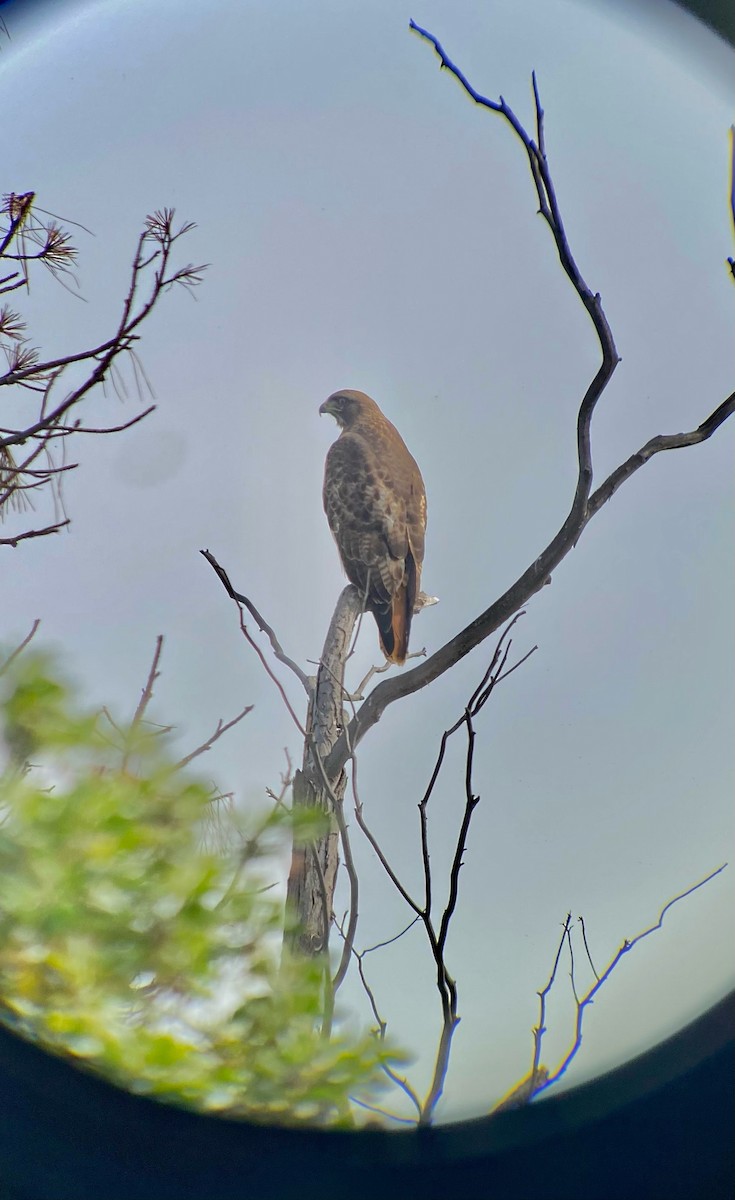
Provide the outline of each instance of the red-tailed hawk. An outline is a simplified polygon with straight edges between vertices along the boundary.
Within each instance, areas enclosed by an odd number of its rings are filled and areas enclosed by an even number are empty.
[[[360,391],[346,390],[333,393],[321,406],[319,412],[333,414],[342,431],[327,453],[323,492],[324,507],[346,574],[364,598],[364,607],[375,615],[381,647],[389,660],[402,665],[406,658],[412,617],[419,596],[427,514],[425,489],[421,473],[397,430],[370,397]]]

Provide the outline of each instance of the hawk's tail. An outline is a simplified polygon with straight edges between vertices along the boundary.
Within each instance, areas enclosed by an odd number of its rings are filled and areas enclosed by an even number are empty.
[[[407,657],[410,631],[416,594],[416,572],[412,554],[408,554],[406,562],[407,574],[389,604],[385,606],[374,606],[372,610],[378,627],[380,644],[386,657],[390,661],[402,666]]]
[[[407,590],[405,584],[399,588],[390,605],[383,607],[376,606],[372,609],[378,628],[380,645],[387,659],[400,665],[404,663],[407,655],[410,626],[410,617],[407,611]]]

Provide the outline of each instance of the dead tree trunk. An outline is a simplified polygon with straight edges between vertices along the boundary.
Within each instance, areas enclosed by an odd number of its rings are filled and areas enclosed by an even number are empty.
[[[345,793],[346,775],[342,770],[335,779],[328,779],[322,766],[352,715],[344,710],[344,669],[353,630],[361,609],[361,598],[356,588],[350,584],[341,593],[328,630],[307,718],[302,768],[295,773],[293,784],[293,807],[318,808],[329,816],[329,831],[313,840],[294,841],[287,891],[287,924],[284,942],[291,951],[309,956],[317,956],[327,951],[333,910],[333,900],[339,862],[339,833],[334,811],[335,803],[341,803]]]

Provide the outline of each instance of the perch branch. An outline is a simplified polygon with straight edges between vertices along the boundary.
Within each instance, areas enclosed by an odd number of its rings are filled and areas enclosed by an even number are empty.
[[[583,279],[571,253],[547,159],[543,129],[543,117],[537,81],[533,79],[538,142],[532,139],[502,98],[494,102],[476,91],[433,35],[413,22],[409,25],[416,34],[431,43],[439,57],[441,67],[451,72],[475,103],[504,117],[526,149],[542,215],[552,232],[560,261],[593,323],[601,349],[602,361],[582,400],[577,417],[578,480],[568,515],[549,544],[505,593],[422,664],[377,684],[335,745],[325,764],[329,776],[338,775],[348,756],[348,745],[356,749],[369,729],[378,722],[388,706],[432,683],[491,635],[548,582],[551,574],[576,544],[587,523],[633,473],[659,451],[694,445],[708,438],[734,412],[735,396],[728,397],[697,429],[685,434],[660,434],[613,472],[592,495],[591,420],[594,409],[619,360],[614,342],[598,294],[593,294]]]

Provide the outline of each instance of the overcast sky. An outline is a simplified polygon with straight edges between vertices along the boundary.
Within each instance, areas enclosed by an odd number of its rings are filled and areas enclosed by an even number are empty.
[[[732,284],[723,261],[733,250],[728,204],[729,49],[664,0],[645,6],[563,0],[278,0],[152,0],[18,4],[2,6],[12,40],[2,46],[3,192],[36,189],[39,204],[94,231],[78,234],[83,304],[40,276],[22,306],[47,357],[109,337],[125,294],[132,251],[146,213],[167,204],[198,226],[181,246],[182,260],[212,263],[196,299],[172,293],[145,327],[141,356],[156,393],[156,414],[128,433],[76,446],[81,465],[65,483],[70,532],[3,551],[2,641],[20,638],[36,615],[91,699],[132,714],[159,632],[166,638],[156,711],[191,747],[249,702],[255,710],[205,761],[206,771],[247,806],[278,785],[286,746],[298,761],[298,737],[271,683],[238,632],[236,612],[198,550],[208,546],[275,627],[287,652],[305,666],[318,657],[343,577],[320,502],[324,456],[337,428],[317,408],[338,387],[367,390],[399,429],[423,471],[430,509],[423,586],[442,601],[415,620],[413,646],[432,652],[492,602],[541,551],[566,516],[575,484],[575,412],[598,363],[597,341],[539,216],[524,150],[498,118],[473,106],[423,43],[408,32],[409,16],[433,31],[476,86],[532,121],[531,70],[536,69],[546,114],[547,148],[572,247],[591,289],[600,292],[622,359],[592,424],[597,481],[656,433],[695,428],[732,390]],[[445,1120],[485,1111],[531,1064],[531,1028],[567,910],[583,915],[598,969],[670,899],[731,856],[733,831],[733,421],[705,445],[656,457],[602,511],[515,628],[515,650],[539,649],[497,693],[478,721],[475,788],[483,798],[473,820],[448,956],[462,1015],[441,1115]],[[733,984],[733,868],[668,914],[664,928],[625,959],[587,1016],[584,1048],[565,1082],[577,1083],[648,1047],[698,1014]],[[417,811],[443,729],[457,718],[492,654],[489,642],[421,694],[391,707],[360,748],[361,793],[367,819],[409,888],[421,882]],[[409,1076],[420,1091],[429,1080],[441,1018],[429,954],[418,929],[365,962],[389,1030],[418,1056]],[[352,831],[363,886],[358,950],[395,935],[411,918],[356,829]],[[444,880],[464,800],[458,746],[431,804],[432,865]],[[569,1042],[572,1016],[562,980],[543,1058],[552,1067]],[[118,422],[137,411],[111,394],[88,404],[90,423]],[[379,659],[375,628],[364,621],[352,680]],[[354,981],[341,998],[367,1024],[371,1015]]]

